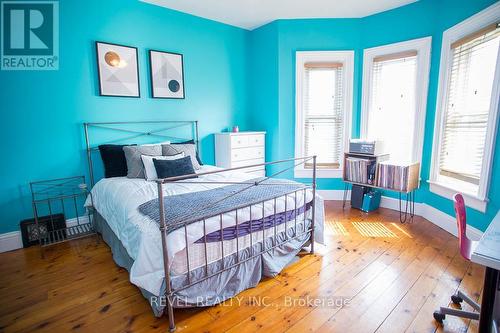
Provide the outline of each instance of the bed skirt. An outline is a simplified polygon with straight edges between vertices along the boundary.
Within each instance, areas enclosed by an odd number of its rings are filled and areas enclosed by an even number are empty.
[[[302,248],[309,245],[310,238],[308,232],[279,246],[261,255],[248,260],[185,289],[175,292],[172,302],[174,307],[178,308],[211,306],[222,302],[234,296],[247,289],[255,287],[263,277],[274,277],[289,264],[294,261],[295,256],[299,253]],[[97,231],[101,234],[103,239],[112,251],[113,259],[118,266],[125,268],[129,272],[134,262],[127,252],[106,221],[99,213],[95,212],[95,224]],[[142,294],[148,301],[152,308],[154,315],[158,317],[163,315],[166,300],[162,293],[166,290],[164,280],[161,289],[161,295],[155,295],[139,287]],[[238,259],[236,253],[208,265],[208,275],[218,271],[223,267],[228,267],[236,263]],[[250,247],[240,250],[239,260],[242,261],[251,257],[253,253],[258,253],[262,246],[262,242],[253,245],[253,252]],[[172,277],[171,281],[174,291],[187,284],[187,274]],[[191,277],[195,280],[206,275],[204,266],[191,271]],[[282,242],[294,232],[289,229],[287,235],[283,232],[277,234],[278,242]],[[272,248],[273,238],[266,238],[265,243],[265,248]],[[304,227],[302,222],[298,230],[298,235]],[[306,220],[306,230],[310,224],[310,220]]]

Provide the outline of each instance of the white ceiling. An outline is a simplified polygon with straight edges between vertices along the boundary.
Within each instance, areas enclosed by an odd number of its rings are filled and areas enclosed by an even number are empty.
[[[141,0],[141,1],[161,6],[205,18],[251,30],[278,19],[319,18],[352,18],[363,17],[411,3],[418,0]]]

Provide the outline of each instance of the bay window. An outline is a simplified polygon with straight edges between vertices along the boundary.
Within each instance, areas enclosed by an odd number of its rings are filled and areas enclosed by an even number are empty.
[[[350,128],[353,68],[353,52],[343,51],[319,51],[317,52],[297,52],[296,57],[296,128],[295,149],[296,157],[317,155],[318,177],[341,177],[343,154],[347,141],[350,136]],[[295,168],[295,177],[311,177],[312,160]]]
[[[362,117],[361,122],[361,137],[373,140],[379,140],[383,142],[386,152],[390,154],[390,160],[399,163],[407,163],[420,162],[422,153],[424,126],[428,83],[431,37],[414,40],[367,49],[364,52]]]
[[[486,210],[487,194],[496,128],[498,110],[499,88],[499,64],[500,27],[498,23],[498,8],[497,15],[488,15],[488,10],[482,12],[446,31],[443,35],[439,89],[430,184],[431,191],[449,198],[456,192],[463,192],[467,205],[481,211]]]

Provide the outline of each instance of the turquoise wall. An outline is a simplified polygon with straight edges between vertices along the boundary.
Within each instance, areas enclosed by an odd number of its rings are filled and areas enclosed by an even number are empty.
[[[133,0],[81,1],[60,0],[60,70],[51,72],[36,71],[16,72],[0,71],[2,113],[4,117],[0,138],[12,153],[0,166],[0,233],[17,230],[19,220],[32,216],[28,186],[29,181],[86,173],[82,123],[92,121],[163,119],[200,120],[201,151],[204,162],[214,163],[213,133],[237,123],[242,129],[265,130],[268,134],[266,158],[270,160],[292,157],[294,153],[295,73],[295,52],[299,50],[355,50],[355,62],[352,129],[354,138],[359,136],[361,93],[362,53],[365,48],[427,36],[433,36],[431,67],[427,108],[422,173],[423,182],[416,201],[427,203],[451,215],[453,211],[450,201],[429,192],[426,181],[429,175],[442,31],[496,2],[491,0],[422,0],[410,5],[361,19],[278,20],[251,32]],[[93,42],[97,40],[134,46],[139,48],[141,98],[99,97]],[[186,100],[150,99],[147,52],[149,48],[182,53],[184,57]],[[468,209],[470,224],[484,231],[500,206],[499,145],[497,143],[489,195],[490,201],[486,214]],[[343,189],[343,182],[339,179],[320,179],[319,189]],[[286,176],[293,177],[291,170]]]
[[[279,79],[278,74],[278,27],[277,22],[273,22],[251,32],[249,42],[249,75],[248,79],[249,95],[249,104],[248,123],[250,128],[265,131],[267,132],[266,141],[266,161],[270,161],[279,155],[279,115],[276,111],[279,105],[278,100]]]
[[[0,233],[17,230],[19,221],[32,216],[28,185],[31,180],[36,180],[85,174],[87,166],[84,154],[83,122],[163,119],[168,120],[200,120],[201,152],[204,162],[214,164],[213,134],[233,124],[244,124],[246,118],[247,96],[247,63],[248,31],[133,0],[80,1],[60,0],[60,69],[56,71],[0,71],[1,123],[0,138],[8,152],[0,164]],[[98,90],[94,44],[96,40],[138,47],[141,98],[99,97]],[[180,53],[184,54],[186,100],[150,99],[147,52],[149,48]]]
[[[277,51],[278,64],[272,63],[273,71],[278,73],[277,81],[272,79],[274,91],[278,87],[278,95],[261,95],[259,90],[250,90],[250,99],[259,99],[261,105],[267,105],[266,116],[270,122],[260,127],[268,130],[268,136],[277,147],[266,157],[270,160],[290,157],[294,155],[295,103],[295,52],[303,50],[355,50],[355,64],[352,125],[353,137],[358,137],[360,132],[361,81],[363,54],[363,49],[428,36],[433,36],[429,87],[426,116],[421,188],[417,192],[416,198],[418,202],[425,202],[453,216],[453,209],[451,201],[429,192],[428,183],[432,145],[442,35],[443,31],[494,3],[494,0],[422,0],[415,3],[368,17],[357,19],[330,19],[280,20],[258,29],[258,39],[269,43],[271,39],[278,45],[273,47],[273,57]],[[500,144],[497,144],[490,187],[488,208],[485,214],[468,208],[469,224],[483,231],[498,211],[500,204],[500,187],[499,174]],[[344,183],[339,179],[320,179],[318,185],[320,189],[331,190],[343,189]],[[258,63],[250,59],[250,74],[254,79],[249,82],[255,82],[262,78]],[[263,112],[250,105],[251,115]],[[258,43],[251,48],[259,48],[263,54],[265,52]],[[253,121],[253,127],[259,129],[259,122]],[[286,174],[289,178],[293,178],[293,171]],[[264,33],[272,29],[272,34]]]
[[[279,74],[280,90],[279,101],[280,129],[282,133],[287,133],[280,142],[281,159],[294,155],[294,145],[289,141],[294,138],[295,130],[295,51],[324,50],[355,50],[354,77],[353,106],[353,111],[358,109],[359,82],[361,70],[359,58],[360,40],[360,27],[357,19],[321,19],[319,20],[282,20],[278,22],[280,28],[279,35]],[[320,189],[343,188],[343,182],[339,179],[331,179],[323,178],[318,180],[318,185]],[[358,130],[358,125],[357,113],[353,113],[352,121],[354,135]],[[293,170],[289,171],[288,176],[293,177]]]

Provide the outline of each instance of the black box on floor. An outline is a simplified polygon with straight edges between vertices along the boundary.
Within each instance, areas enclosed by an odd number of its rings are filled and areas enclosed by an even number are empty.
[[[62,214],[54,214],[51,216],[44,216],[39,218],[39,222],[41,238],[46,238],[49,231],[62,229],[66,228],[65,216]],[[20,222],[20,227],[22,235],[23,247],[25,248],[39,243],[38,230],[34,218],[30,218],[32,219],[27,219]]]
[[[354,185],[352,186],[351,197],[351,207],[359,209],[362,209],[364,196],[369,190],[371,188],[367,187],[358,185]]]

